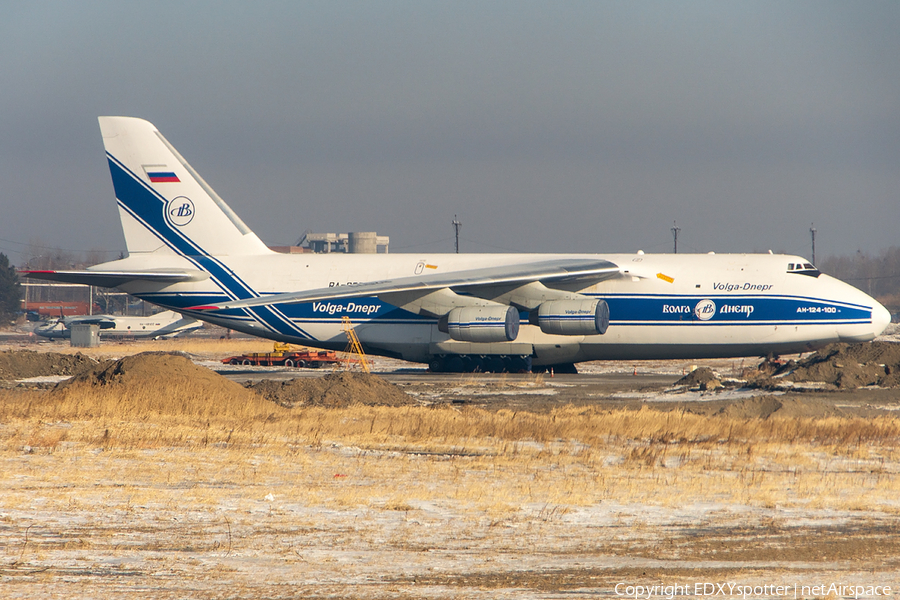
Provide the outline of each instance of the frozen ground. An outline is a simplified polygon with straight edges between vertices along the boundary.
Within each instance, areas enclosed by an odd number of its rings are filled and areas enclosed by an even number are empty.
[[[10,423],[0,423],[0,440],[25,440],[0,446],[0,598],[590,598],[667,597],[663,589],[648,591],[652,586],[683,585],[671,595],[681,598],[894,598],[900,588],[900,462],[892,442],[871,449],[804,446],[801,450],[769,445],[723,446],[685,453],[675,440],[650,448],[631,440],[612,440],[589,460],[571,449],[571,460],[559,458],[566,444],[519,441],[520,458],[495,460],[471,440],[465,451],[442,453],[406,447],[361,447],[337,438],[286,445],[263,439],[249,448],[215,444],[194,448],[146,443],[121,445],[46,439],[37,429],[71,430],[81,424],[43,423],[32,432]],[[375,369],[417,397],[490,408],[549,409],[576,399],[612,408],[733,403],[757,397],[760,392],[672,390],[671,384],[693,365],[685,362],[593,363],[582,369],[583,376],[433,376],[399,361],[377,360]],[[833,394],[798,392],[792,398],[846,406],[876,405],[886,412],[897,411],[900,401],[890,389]],[[197,360],[235,379],[286,378],[296,373],[267,369],[228,368],[200,355]],[[741,367],[740,361],[701,361],[727,376]],[[729,584],[758,586],[746,595]],[[746,472],[737,467],[739,457],[752,465]]]
[[[404,477],[378,482],[359,474],[354,450],[338,446],[299,451],[327,467],[308,470],[296,462],[272,456],[208,451],[194,455],[178,449],[87,451],[75,445],[64,445],[53,452],[32,449],[2,455],[0,523],[0,594],[5,598],[567,598],[617,597],[615,584],[646,585],[721,583],[800,586],[829,583],[900,587],[898,503],[871,510],[761,506],[698,496],[683,503],[606,500],[594,503],[518,503],[508,496],[496,505],[484,499],[416,498]],[[425,462],[450,459],[405,456],[408,478]],[[314,483],[323,489],[318,501],[297,488]],[[383,494],[385,484],[394,490],[393,498],[368,493]],[[786,597],[776,593],[750,597]]]

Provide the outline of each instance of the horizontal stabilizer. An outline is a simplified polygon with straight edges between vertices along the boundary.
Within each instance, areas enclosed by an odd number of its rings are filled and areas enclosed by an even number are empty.
[[[94,271],[87,270],[74,271],[45,270],[25,270],[18,272],[28,278],[104,287],[115,287],[134,282],[146,282],[162,284],[172,284],[193,281],[200,281],[210,277],[207,273],[200,271]]]
[[[286,304],[304,303],[329,299],[349,298],[363,296],[377,296],[387,299],[393,294],[449,288],[477,296],[479,288],[496,286],[500,284],[527,283],[537,281],[547,284],[577,281],[586,285],[613,277],[619,273],[619,267],[613,263],[605,260],[581,259],[561,259],[498,267],[491,267],[362,283],[357,285],[317,289],[294,293],[277,294],[249,300],[230,302],[217,305],[191,307],[190,310],[217,310]]]

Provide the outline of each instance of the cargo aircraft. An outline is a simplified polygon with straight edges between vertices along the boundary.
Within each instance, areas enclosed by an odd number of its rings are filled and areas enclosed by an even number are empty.
[[[169,338],[182,336],[203,327],[203,323],[193,318],[183,316],[171,311],[164,311],[148,316],[88,315],[61,317],[55,321],[33,329],[36,335],[50,339],[67,339],[71,337],[72,327],[76,325],[98,325],[100,337],[139,338]]]
[[[116,288],[164,308],[231,329],[274,340],[336,350],[348,345],[341,319],[348,317],[366,353],[430,364],[432,371],[520,371],[553,367],[559,372],[573,372],[577,362],[607,359],[678,359],[779,355],[813,350],[829,343],[870,341],[891,322],[887,309],[860,290],[819,272],[808,260],[797,256],[769,254],[436,254],[283,254],[270,251],[149,121],[129,117],[100,117],[99,121],[128,252],[127,257],[79,271],[30,271],[28,277]]]

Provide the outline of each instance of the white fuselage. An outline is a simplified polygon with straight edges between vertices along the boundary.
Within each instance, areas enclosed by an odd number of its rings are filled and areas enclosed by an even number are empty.
[[[804,263],[804,258],[781,255],[682,255],[621,254],[607,255],[449,254],[435,255],[268,254],[251,256],[213,257],[223,267],[206,280],[154,289],[150,284],[133,284],[122,288],[148,301],[233,329],[276,340],[342,350],[347,343],[341,319],[348,316],[367,351],[424,363],[439,355],[529,355],[536,365],[603,359],[697,358],[782,354],[806,351],[837,341],[870,341],[886,327],[891,317],[881,305],[859,290],[826,275],[788,272],[788,265]],[[223,314],[206,314],[185,309],[248,295],[261,296],[299,290],[347,286],[375,280],[528,263],[547,258],[602,258],[620,266],[619,276],[573,291],[608,302],[611,322],[605,335],[547,335],[523,318],[518,336],[513,342],[487,343],[458,342],[438,330],[437,319],[410,312],[374,297],[276,305],[270,309],[236,309]],[[167,268],[196,268],[186,258],[171,256],[164,265],[159,258],[136,256],[115,263],[116,269]]]

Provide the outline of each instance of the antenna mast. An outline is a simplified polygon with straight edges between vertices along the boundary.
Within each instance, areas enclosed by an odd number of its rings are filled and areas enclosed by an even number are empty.
[[[453,218],[452,224],[454,228],[455,234],[455,251],[458,255],[459,251],[459,232],[461,227],[461,223],[457,219],[457,215],[454,215],[454,220]]]

